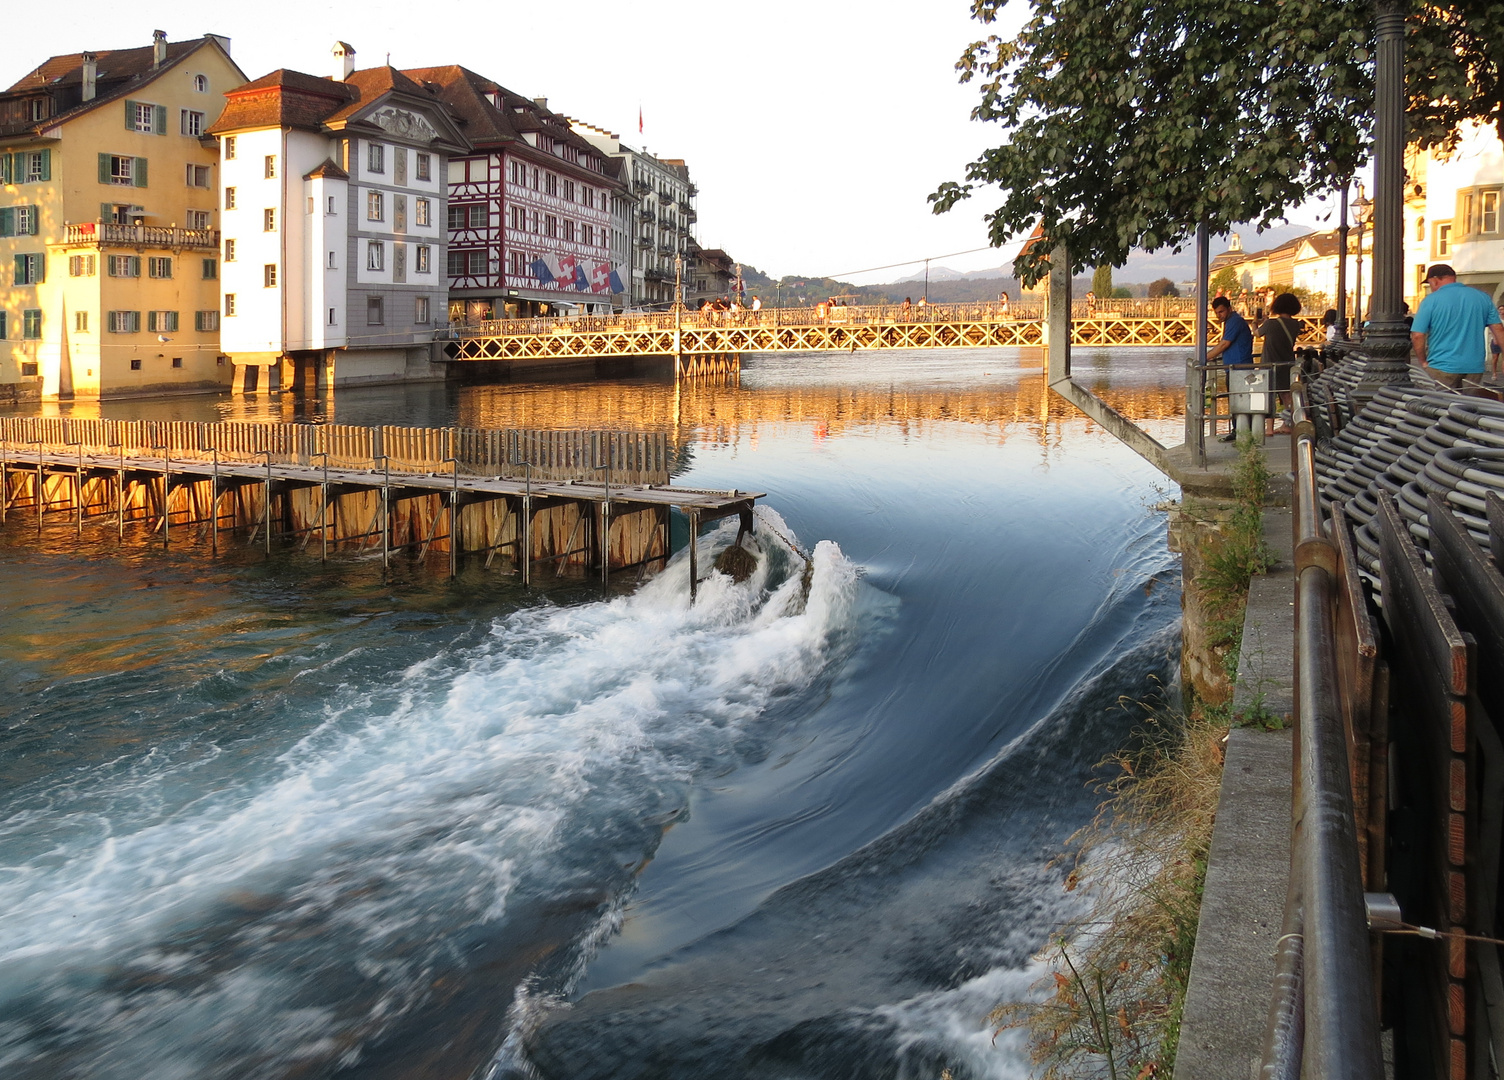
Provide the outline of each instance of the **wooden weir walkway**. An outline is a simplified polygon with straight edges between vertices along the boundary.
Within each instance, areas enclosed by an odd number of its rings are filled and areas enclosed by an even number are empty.
[[[1042,301],[917,305],[880,305],[821,308],[768,308],[730,312],[689,311],[580,317],[489,320],[452,327],[446,351],[456,361],[561,361],[659,356],[674,358],[678,375],[723,374],[738,370],[742,352],[805,352],[904,349],[1035,347],[1048,343]],[[1072,345],[1082,347],[1193,347],[1200,305],[1188,298],[1077,300],[1072,305]],[[1308,321],[1302,340],[1318,341],[1320,327]],[[1212,326],[1212,341],[1221,333]]]
[[[552,564],[559,577],[569,568],[599,570],[603,583],[613,571],[661,566],[670,554],[670,516],[676,509],[687,518],[692,537],[704,523],[735,514],[750,532],[753,506],[762,493],[670,487],[673,447],[666,433],[463,429],[291,424],[122,421],[44,417],[0,419],[0,522],[19,508],[35,511],[39,532],[47,513],[71,514],[80,533],[87,521],[111,520],[123,539],[127,521],[148,523],[166,545],[175,528],[195,528],[217,552],[222,530],[246,529],[270,551],[274,534],[307,545],[317,537],[324,558],[332,547],[380,552],[385,566],[397,550],[447,551],[452,577],[462,554],[484,554],[486,567],[504,550],[526,584],[539,564]],[[696,555],[691,544],[691,592],[697,581]]]

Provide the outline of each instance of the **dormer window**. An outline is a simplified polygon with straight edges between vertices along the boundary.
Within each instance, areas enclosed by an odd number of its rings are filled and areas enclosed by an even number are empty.
[[[30,99],[27,101],[28,119],[34,122],[46,119],[49,114],[49,99],[44,97]]]

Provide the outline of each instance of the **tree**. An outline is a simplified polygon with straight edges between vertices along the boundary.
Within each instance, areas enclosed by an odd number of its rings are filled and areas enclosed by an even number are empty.
[[[1180,295],[1178,288],[1171,279],[1162,277],[1149,284],[1147,294],[1149,298],[1168,297],[1176,297]]]
[[[1242,285],[1235,271],[1230,267],[1223,267],[1211,276],[1209,284],[1212,294],[1217,295],[1238,296],[1242,291]]]
[[[1095,268],[1092,279],[1092,292],[1098,297],[1109,297],[1113,295],[1112,271],[1111,265],[1100,265]]]
[[[1004,125],[1008,140],[968,165],[963,183],[946,182],[930,197],[938,214],[987,184],[1001,188],[1002,203],[986,217],[995,246],[1040,225],[1043,236],[1020,255],[1014,270],[1029,285],[1041,279],[1056,244],[1068,243],[1074,273],[1089,265],[1122,264],[1132,249],[1181,245],[1203,221],[1214,236],[1245,220],[1266,225],[1307,197],[1342,183],[1366,158],[1373,92],[1372,3],[1361,0],[1033,0],[1033,17],[1012,42],[994,35],[970,45],[957,65],[963,83],[981,77],[982,99],[972,116]],[[1504,0],[1400,0],[1408,13],[1407,70],[1412,134],[1424,144],[1445,143],[1465,118],[1504,125],[1504,86],[1493,42],[1504,19]],[[974,16],[989,25],[1008,0],[972,0]]]

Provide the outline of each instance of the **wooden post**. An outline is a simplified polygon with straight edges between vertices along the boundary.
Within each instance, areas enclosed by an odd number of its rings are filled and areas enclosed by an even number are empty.
[[[124,497],[126,484],[125,483],[124,442],[122,437],[120,449],[120,464],[116,478],[117,512],[117,541],[123,542],[123,537],[125,518],[125,506]]]
[[[211,553],[217,557],[217,539],[219,528],[219,499],[217,446],[211,450],[213,454],[213,471],[211,475]]]
[[[522,584],[526,587],[530,585],[531,544],[531,530],[532,510],[530,488],[530,468],[522,503],[521,540],[521,566]]]
[[[384,468],[384,481],[381,492],[382,546],[382,556],[383,574],[389,569],[391,523],[390,520],[390,470],[389,459],[384,453],[381,457]]]
[[[697,551],[697,543],[699,523],[699,510],[692,509],[687,512],[689,523],[689,566],[691,603],[695,601],[697,597],[698,574]]]
[[[78,463],[76,467],[75,488],[75,531],[77,537],[81,537],[82,527],[83,501],[83,459],[82,442],[78,442]]]

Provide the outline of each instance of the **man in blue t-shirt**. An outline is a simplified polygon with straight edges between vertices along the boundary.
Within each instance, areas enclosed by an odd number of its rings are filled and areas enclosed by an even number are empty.
[[[1207,353],[1208,362],[1220,357],[1225,365],[1247,365],[1253,363],[1252,348],[1252,333],[1245,319],[1232,309],[1231,301],[1226,296],[1218,296],[1212,300],[1212,311],[1223,327],[1222,339]]]
[[[1420,365],[1445,386],[1455,388],[1464,383],[1481,384],[1488,353],[1484,329],[1504,348],[1504,325],[1490,297],[1481,291],[1457,282],[1455,271],[1448,264],[1434,264],[1428,270],[1426,280],[1432,291],[1424,299],[1412,325],[1412,344]]]

